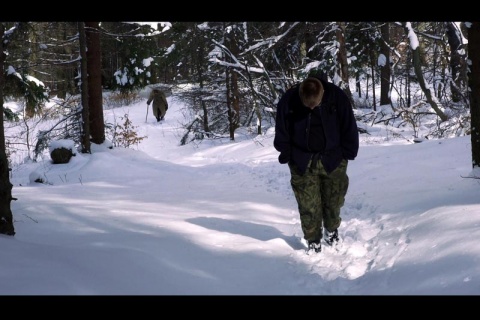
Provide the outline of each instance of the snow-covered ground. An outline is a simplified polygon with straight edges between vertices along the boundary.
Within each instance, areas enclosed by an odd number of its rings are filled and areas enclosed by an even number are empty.
[[[146,121],[146,98],[132,105],[105,110],[106,120],[112,122],[127,113],[139,136],[146,136],[137,147],[108,149],[104,146],[94,146],[92,154],[78,154],[67,164],[52,164],[49,158],[16,166],[12,171],[13,196],[19,200],[11,202],[16,232],[15,237],[0,235],[0,295],[378,295],[479,295],[480,289],[480,179],[464,178],[472,175],[470,137],[426,141],[414,144],[405,140],[387,139],[382,127],[370,127],[370,135],[362,134],[358,158],[349,164],[350,187],[342,213],[343,220],[339,232],[341,243],[336,247],[325,246],[320,254],[306,254],[295,200],[290,187],[288,166],[277,163],[278,154],[273,147],[273,129],[260,136],[239,129],[235,142],[219,139],[179,146],[183,130],[183,104],[172,95],[168,99],[170,106],[164,121],[157,123],[150,111]],[[44,183],[33,183],[34,177],[43,177]]]

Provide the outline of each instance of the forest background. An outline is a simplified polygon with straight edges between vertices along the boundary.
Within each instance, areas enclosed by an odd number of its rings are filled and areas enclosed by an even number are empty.
[[[139,101],[139,91],[146,87],[159,87],[167,92],[181,88],[181,97],[189,108],[179,144],[200,143],[204,139],[215,139],[227,136],[234,142],[236,129],[243,128],[260,135],[275,125],[276,103],[284,91],[310,74],[318,74],[340,86],[351,99],[361,134],[368,134],[369,125],[381,123],[413,129],[413,136],[403,136],[400,130],[389,130],[387,139],[404,139],[418,143],[425,139],[436,139],[472,135],[472,168],[480,167],[480,92],[479,75],[480,28],[478,22],[307,22],[191,22],[131,22],[0,22],[0,105],[4,106],[0,118],[0,233],[15,235],[10,204],[12,198],[9,176],[12,166],[25,161],[35,161],[48,152],[51,142],[60,139],[72,139],[82,153],[90,153],[91,144],[103,144],[106,139],[127,147],[135,145],[137,137],[126,116],[122,124],[106,124],[103,117],[104,109]],[[22,134],[10,137],[5,135],[5,125],[23,126]],[[5,104],[12,100],[22,101],[25,107],[20,112],[9,109]],[[59,119],[47,129],[40,126],[47,119]],[[55,100],[57,107],[47,110],[44,103]]]

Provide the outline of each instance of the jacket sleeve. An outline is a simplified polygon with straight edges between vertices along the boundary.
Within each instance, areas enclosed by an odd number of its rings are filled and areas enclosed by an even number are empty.
[[[168,110],[168,104],[165,94],[162,94],[162,98],[164,102],[165,106],[165,110]]]
[[[290,162],[291,148],[288,119],[287,117],[289,108],[288,103],[289,98],[291,94],[291,89],[285,93],[277,104],[277,108],[275,128],[274,147],[276,150],[280,152],[278,159],[281,164],[284,164]]]
[[[149,105],[153,99],[154,95],[153,96],[153,91],[152,91],[149,96],[148,100],[147,101],[147,105]]]
[[[342,151],[343,158],[350,160],[354,160],[358,154],[359,144],[359,136],[357,124],[354,114],[352,106],[348,97],[343,90],[340,89],[338,93],[338,106],[340,130],[340,140]]]

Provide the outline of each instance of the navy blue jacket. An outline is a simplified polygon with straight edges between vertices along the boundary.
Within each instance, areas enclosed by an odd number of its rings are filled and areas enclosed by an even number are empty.
[[[274,145],[275,149],[280,152],[279,163],[287,163],[296,164],[301,174],[305,173],[309,161],[313,155],[308,146],[308,131],[312,112],[319,112],[321,117],[326,141],[325,150],[321,157],[322,163],[328,174],[336,169],[343,159],[354,160],[357,155],[359,147],[359,135],[356,121],[350,101],[342,89],[332,83],[326,82],[319,78],[323,85],[325,90],[320,106],[311,110],[302,103],[299,96],[299,88],[298,84],[287,90],[280,100],[277,105]]]

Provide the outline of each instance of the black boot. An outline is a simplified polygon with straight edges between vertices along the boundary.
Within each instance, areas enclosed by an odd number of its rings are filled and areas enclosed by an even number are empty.
[[[325,238],[325,242],[330,246],[339,241],[338,233],[338,229],[333,230],[335,231],[329,232],[328,230],[324,230],[326,231]]]
[[[317,253],[321,252],[321,245],[320,241],[308,241],[308,251],[313,250]]]

